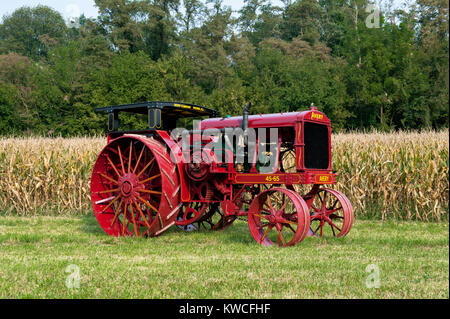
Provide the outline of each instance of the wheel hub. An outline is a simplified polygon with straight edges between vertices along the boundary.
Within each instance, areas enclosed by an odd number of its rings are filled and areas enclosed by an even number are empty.
[[[122,184],[122,192],[127,195],[131,193],[132,189],[132,185],[127,181]]]
[[[276,217],[272,215],[268,215],[267,217],[268,221],[272,224],[275,224],[276,222]]]
[[[119,180],[119,186],[121,193],[121,195],[125,198],[133,197],[131,196],[134,195],[136,187],[138,186],[138,179],[136,175],[132,173],[127,173],[122,176]]]

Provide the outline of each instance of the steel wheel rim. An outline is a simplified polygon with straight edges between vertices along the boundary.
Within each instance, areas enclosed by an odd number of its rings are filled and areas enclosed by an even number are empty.
[[[352,226],[354,217],[353,214],[353,210],[349,200],[344,194],[338,191],[326,188],[321,188],[316,194],[314,199],[311,204],[310,210],[311,214],[311,227],[313,234],[320,237],[325,236],[342,237],[348,234]]]
[[[256,197],[250,206],[248,217],[248,223],[249,229],[254,239],[260,244],[266,246],[270,246],[276,244],[279,246],[291,246],[303,240],[306,236],[309,225],[309,216],[306,204],[302,198],[294,192],[283,188],[273,188],[263,192]]]

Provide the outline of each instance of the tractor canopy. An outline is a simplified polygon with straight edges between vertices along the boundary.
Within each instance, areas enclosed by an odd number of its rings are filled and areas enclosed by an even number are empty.
[[[131,104],[120,105],[97,108],[94,111],[108,113],[108,131],[117,131],[119,124],[118,112],[126,112],[138,114],[147,114],[148,118],[148,129],[172,129],[176,127],[176,122],[179,118],[200,117],[208,116],[209,117],[214,117],[218,116],[218,112],[214,110],[202,106],[179,102],[159,101],[154,101],[152,102],[146,102]]]

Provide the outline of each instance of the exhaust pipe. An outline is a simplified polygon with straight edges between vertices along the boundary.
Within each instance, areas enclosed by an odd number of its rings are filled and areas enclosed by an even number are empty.
[[[248,117],[251,106],[251,105],[250,101],[243,109],[243,119],[241,125],[241,127],[244,133],[244,145],[248,145]]]

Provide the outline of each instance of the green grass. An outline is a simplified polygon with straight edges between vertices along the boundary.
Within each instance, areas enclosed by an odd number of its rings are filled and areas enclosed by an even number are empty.
[[[449,298],[449,223],[434,223],[357,220],[350,234],[345,238],[309,238],[292,248],[259,247],[249,233],[246,223],[238,222],[223,232],[184,233],[174,228],[158,238],[142,239],[112,238],[103,233],[92,216],[76,217],[22,217],[0,216],[0,298],[7,298]],[[80,288],[68,289],[65,284],[68,275],[65,271],[69,264],[78,265],[81,275]],[[365,271],[368,264],[375,264],[379,267],[380,288],[366,288],[366,279],[369,273]]]

